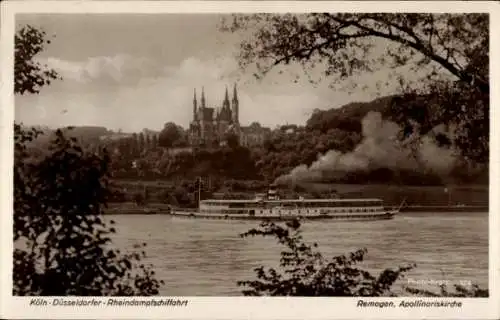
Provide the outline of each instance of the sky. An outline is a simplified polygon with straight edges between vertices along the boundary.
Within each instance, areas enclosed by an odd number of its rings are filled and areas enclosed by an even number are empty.
[[[15,119],[28,125],[40,125],[54,127],[73,125],[105,126],[109,129],[136,132],[146,128],[159,131],[168,122],[174,122],[186,128],[192,119],[192,104],[194,88],[199,94],[203,85],[209,107],[220,107],[226,86],[230,89],[237,83],[240,105],[240,123],[245,126],[255,121],[264,126],[273,127],[284,124],[304,124],[315,109],[328,109],[356,101],[369,101],[381,95],[392,93],[387,87],[384,91],[377,89],[352,91],[332,90],[326,82],[311,85],[305,76],[298,83],[294,83],[295,75],[304,73],[299,66],[287,66],[284,73],[272,72],[262,80],[256,80],[248,70],[239,70],[236,58],[241,38],[248,35],[221,33],[217,27],[223,15],[212,14],[17,14],[16,19],[16,28],[28,24],[43,28],[52,41],[36,59],[57,71],[64,78],[42,89],[39,95],[16,96]],[[380,76],[375,73],[354,79],[358,82],[372,83],[373,79]]]

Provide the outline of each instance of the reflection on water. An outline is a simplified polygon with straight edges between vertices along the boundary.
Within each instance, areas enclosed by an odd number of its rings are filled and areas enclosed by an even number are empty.
[[[417,263],[417,268],[408,273],[408,279],[427,281],[447,280],[456,283],[460,281],[471,281],[486,289],[488,285],[488,213],[404,213],[391,220],[363,222],[307,222],[303,224],[305,241],[318,243],[320,251],[327,257],[343,254],[362,248],[368,248],[368,254],[363,264],[364,268],[374,272],[379,272],[386,268],[393,268],[406,263]],[[114,238],[114,244],[122,249],[131,249],[134,243],[146,243],[147,261],[153,263],[158,277],[166,282],[160,294],[175,296],[179,295],[194,296],[240,295],[241,289],[235,283],[239,280],[250,280],[255,278],[253,269],[261,265],[277,267],[281,249],[274,239],[258,237],[240,238],[239,234],[258,225],[253,221],[229,221],[185,219],[159,215],[116,215],[111,218],[117,222],[118,233]]]

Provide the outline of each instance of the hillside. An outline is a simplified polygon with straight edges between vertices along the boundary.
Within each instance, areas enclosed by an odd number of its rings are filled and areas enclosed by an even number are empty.
[[[334,108],[326,110],[319,110],[313,113],[306,123],[306,128],[310,130],[318,130],[322,132],[326,132],[331,129],[334,128],[346,131],[361,132],[361,121],[369,111],[380,112],[384,118],[389,118],[391,115],[391,106],[393,101],[396,96],[385,96],[369,102],[353,102],[345,105],[339,108]]]
[[[284,182],[306,181],[310,182],[360,184],[437,185],[449,183],[488,183],[488,166],[471,164],[451,154],[449,149],[436,145],[431,141],[420,147],[420,159],[416,161],[409,149],[399,148],[395,138],[402,130],[396,124],[389,121],[397,116],[395,110],[403,107],[418,111],[428,102],[425,96],[409,97],[387,96],[368,102],[353,102],[341,107],[315,112],[304,126],[290,125],[274,130],[262,146],[249,149],[241,146],[214,150],[200,150],[175,153],[172,148],[162,147],[158,140],[140,134],[123,136],[103,127],[89,126],[62,129],[94,151],[105,146],[111,153],[113,177],[125,179],[175,179],[209,175],[223,179],[258,179],[270,182],[280,179]],[[51,135],[47,134],[37,139],[36,146],[39,150],[38,154],[44,154]],[[116,139],[102,139],[105,137],[116,137]]]
[[[256,152],[256,162],[262,176],[275,178],[284,183],[307,181],[345,183],[379,183],[415,185],[436,185],[448,183],[488,183],[488,165],[475,163],[466,160],[449,148],[450,140],[446,132],[428,136],[423,135],[419,144],[410,145],[400,143],[399,138],[403,133],[407,138],[411,131],[408,127],[409,119],[402,116],[400,112],[403,108],[408,111],[413,119],[425,118],[430,105],[436,105],[436,99],[429,95],[408,95],[404,96],[387,96],[368,102],[353,102],[338,108],[314,112],[304,127],[286,134],[275,134],[266,144],[265,148]],[[404,125],[399,126],[396,122]]]

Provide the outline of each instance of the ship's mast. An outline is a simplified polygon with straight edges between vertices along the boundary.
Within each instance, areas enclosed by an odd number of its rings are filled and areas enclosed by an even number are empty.
[[[201,198],[201,177],[197,177],[198,183],[198,208],[200,208]]]

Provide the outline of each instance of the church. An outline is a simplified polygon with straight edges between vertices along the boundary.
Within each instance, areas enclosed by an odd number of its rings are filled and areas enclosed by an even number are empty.
[[[191,146],[195,147],[199,146],[210,147],[220,146],[226,144],[226,138],[230,135],[234,135],[239,139],[241,134],[239,120],[239,104],[236,84],[235,83],[231,102],[230,100],[228,90],[226,86],[225,96],[223,101],[221,107],[217,108],[207,106],[204,89],[203,87],[199,106],[195,88],[193,103],[193,119],[190,125],[189,132],[189,138]]]
[[[271,133],[270,128],[261,127],[259,123],[255,122],[248,126],[241,126],[239,120],[239,102],[237,88],[235,83],[233,90],[231,100],[229,96],[228,88],[226,87],[225,95],[220,107],[208,107],[203,86],[202,88],[199,106],[195,88],[194,90],[193,109],[193,119],[190,124],[189,131],[189,140],[191,147],[215,147],[227,145],[227,137],[234,136],[242,146],[250,147],[263,145],[264,141]]]

